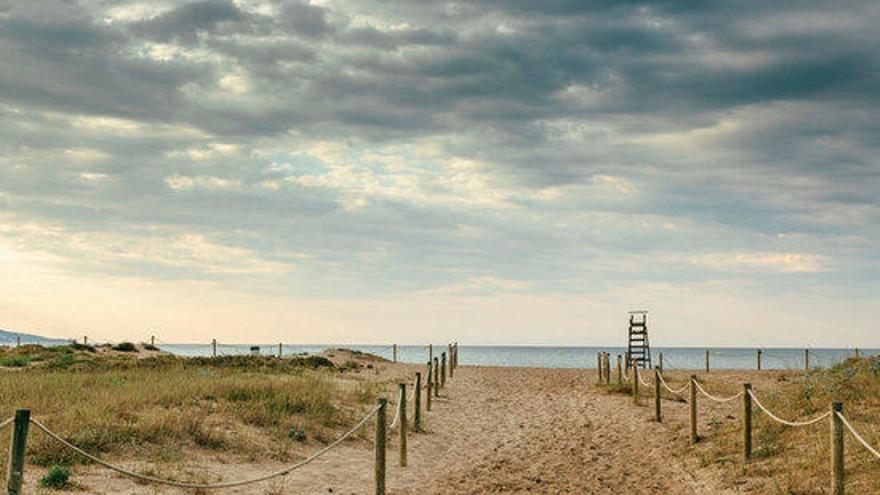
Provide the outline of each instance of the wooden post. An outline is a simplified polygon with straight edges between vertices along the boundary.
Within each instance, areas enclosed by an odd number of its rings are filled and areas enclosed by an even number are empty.
[[[757,349],[756,357],[757,363],[757,369],[759,372],[762,368],[761,358],[762,356],[762,351],[761,349]]]
[[[445,387],[446,380],[447,364],[447,357],[444,351],[441,355],[441,373],[440,386]]]
[[[415,388],[414,395],[413,432],[420,432],[421,430],[421,372],[416,372]]]
[[[655,419],[658,423],[662,422],[661,409],[661,395],[660,372],[660,367],[656,366],[654,372],[654,397],[655,415]]]
[[[860,358],[860,352],[858,348],[855,348],[854,351],[854,355],[856,359]]]
[[[399,458],[399,463],[400,467],[407,467],[407,408],[406,387],[406,383],[400,383],[399,386],[400,394],[398,434]]]
[[[24,409],[16,411],[14,420],[8,472],[7,487],[7,495],[21,495],[22,490],[25,456],[30,417],[30,410]]]
[[[84,346],[87,346],[88,344],[88,337],[86,336],[84,336],[83,339]]]
[[[397,362],[397,358],[398,352],[397,344],[393,344],[392,347],[392,359],[395,364]]]
[[[689,404],[690,408],[689,412],[690,422],[690,433],[691,443],[694,444],[698,442],[697,419],[697,406],[696,399],[697,401],[696,388],[696,375],[691,375],[689,385]]]
[[[456,341],[453,348],[454,350],[454,366],[457,370],[458,364],[458,344]]]
[[[838,412],[842,412],[842,403],[836,402],[831,404],[830,429],[831,457],[831,495],[844,495],[844,438],[843,425],[841,420],[837,415]]]
[[[155,336],[151,336],[151,347],[155,347]]]
[[[804,349],[804,370],[808,372],[810,368],[809,363],[809,349]]]
[[[603,366],[602,359],[603,357],[601,352],[597,353],[597,373],[598,383],[601,384],[603,383]]]
[[[604,362],[605,382],[606,384],[610,385],[610,354],[606,352],[604,356]]]
[[[750,393],[751,389],[751,384],[747,383],[743,383],[743,401],[742,424],[742,458],[743,464],[747,463],[751,457],[752,449],[752,402]]]
[[[429,363],[433,361],[433,348],[432,344],[428,344],[429,355],[428,358]]]
[[[705,350],[705,367],[706,373],[710,373],[710,354],[709,350]]]
[[[662,352],[659,352],[659,369],[662,374],[664,366],[663,354]]]
[[[620,354],[618,354],[617,357],[617,381],[618,385],[622,385],[623,381],[622,362],[622,358]]]
[[[632,364],[632,395],[634,403],[637,405],[639,404],[639,375],[638,366],[636,362],[632,361],[631,366]]]
[[[431,411],[432,399],[433,386],[432,373],[432,364],[430,360],[427,363],[426,391],[426,411]]]
[[[217,357],[217,343],[216,339],[212,339],[212,351],[213,357]]]
[[[385,495],[386,448],[385,443],[386,431],[386,417],[387,399],[383,398],[378,398],[378,409],[376,414],[375,441],[375,495]]]
[[[16,347],[20,347],[21,345],[21,337],[20,335],[16,335]]]
[[[439,360],[436,356],[434,359],[434,396],[439,398],[440,380],[440,371]]]
[[[452,344],[450,343],[448,347],[449,361],[449,365],[448,370],[450,380],[452,377],[453,379],[454,371],[454,350]]]
[[[282,343],[279,343],[278,346],[278,357],[281,358],[283,357],[283,350]]]

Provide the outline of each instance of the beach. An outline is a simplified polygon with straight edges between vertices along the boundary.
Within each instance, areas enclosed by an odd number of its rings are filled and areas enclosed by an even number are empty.
[[[468,494],[501,493],[564,494],[716,494],[739,493],[749,487],[748,479],[730,480],[716,465],[702,461],[697,448],[688,445],[687,404],[673,400],[663,400],[664,423],[653,421],[653,400],[647,390],[638,407],[628,395],[611,393],[598,385],[595,370],[461,366],[443,388],[430,413],[423,411],[425,431],[408,436],[408,467],[398,467],[396,431],[388,434],[387,485],[391,494]],[[256,493],[373,494],[374,458],[371,421],[366,436],[344,443],[311,464],[273,481],[244,487],[213,490],[209,493],[251,494]],[[232,459],[199,454],[188,458],[180,467],[183,473],[213,481],[248,478],[285,467],[282,463],[255,459]],[[137,483],[92,464],[75,469],[79,493],[171,494],[192,492]],[[706,383],[734,383],[748,378],[763,387],[778,383],[779,373],[730,372],[711,373]],[[736,423],[739,402],[725,405],[701,404],[700,428],[718,420]],[[377,366],[378,373],[407,382],[421,366],[386,363]],[[164,476],[179,476],[180,472],[154,472],[148,463],[123,462],[126,466]],[[685,380],[687,372],[669,372],[669,380]],[[31,477],[29,494],[38,490]],[[389,423],[394,406],[389,406]]]

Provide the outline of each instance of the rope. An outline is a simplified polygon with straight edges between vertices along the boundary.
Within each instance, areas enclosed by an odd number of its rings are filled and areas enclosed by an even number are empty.
[[[672,390],[666,382],[662,374],[658,374],[661,384],[666,390],[675,395],[680,395],[688,389],[689,385],[687,382],[680,390]]]
[[[719,403],[723,403],[735,400],[743,396],[744,392],[740,392],[734,395],[729,397],[723,398],[716,397],[708,393],[700,384],[700,383],[695,381],[695,384],[698,390],[705,396],[711,400]]]
[[[6,427],[10,425],[14,420],[14,416],[8,418],[0,423],[0,430],[2,430]]]
[[[648,382],[642,379],[642,375],[640,372],[636,371],[636,375],[638,378],[640,383],[646,387],[648,387],[652,385],[652,382]]]
[[[389,430],[396,427],[400,418],[400,414],[402,407],[401,408],[403,401],[404,395],[399,391],[397,405],[395,409],[395,415],[391,423],[388,428]]]
[[[843,415],[842,413],[835,411],[836,416],[841,420],[844,425],[863,446],[876,457],[880,459],[880,452],[871,446],[855,429]]]
[[[87,453],[64,439],[37,420],[32,418],[30,422],[49,436],[66,447],[94,462],[116,472],[142,481],[188,489],[206,489],[229,488],[253,484],[289,474],[291,472],[312,462],[347,439],[359,429],[379,410],[378,406],[373,409],[350,430],[336,440],[305,459],[281,470],[251,479],[210,484],[190,483],[158,478],[141,474],[116,466]]]
[[[831,412],[829,411],[812,419],[804,421],[788,421],[780,418],[767,409],[758,399],[756,395],[749,389],[749,394],[761,410],[763,410],[769,417],[782,424],[793,427],[807,426],[818,422],[830,416]]]

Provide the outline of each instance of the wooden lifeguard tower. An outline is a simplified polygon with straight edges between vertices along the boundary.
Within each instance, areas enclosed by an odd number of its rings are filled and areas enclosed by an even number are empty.
[[[648,369],[652,367],[652,362],[648,335],[647,318],[648,310],[629,311],[628,340],[626,366],[628,370],[632,363],[644,369]]]

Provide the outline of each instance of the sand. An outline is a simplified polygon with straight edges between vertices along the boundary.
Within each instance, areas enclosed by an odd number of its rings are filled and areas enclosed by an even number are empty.
[[[460,366],[441,394],[445,399],[434,403],[433,412],[426,413],[426,432],[409,436],[409,467],[399,468],[395,439],[388,444],[388,494],[482,494],[486,493],[573,494],[718,494],[737,493],[734,485],[722,483],[720,474],[713,466],[701,467],[695,454],[687,452],[686,404],[664,400],[665,423],[652,422],[652,399],[644,399],[640,407],[634,406],[630,397],[608,394],[595,386],[595,370],[570,370]],[[368,437],[344,443],[316,462],[276,482],[211,492],[221,494],[373,494],[374,451]],[[74,473],[80,486],[76,493],[186,494],[176,489],[137,484],[97,466],[77,467]],[[235,479],[258,475],[281,467],[275,462],[222,463],[213,458],[194,459],[212,478]],[[420,366],[384,364],[382,372],[410,377]],[[28,493],[38,492],[31,479]],[[305,451],[314,451],[318,446],[309,446]]]

